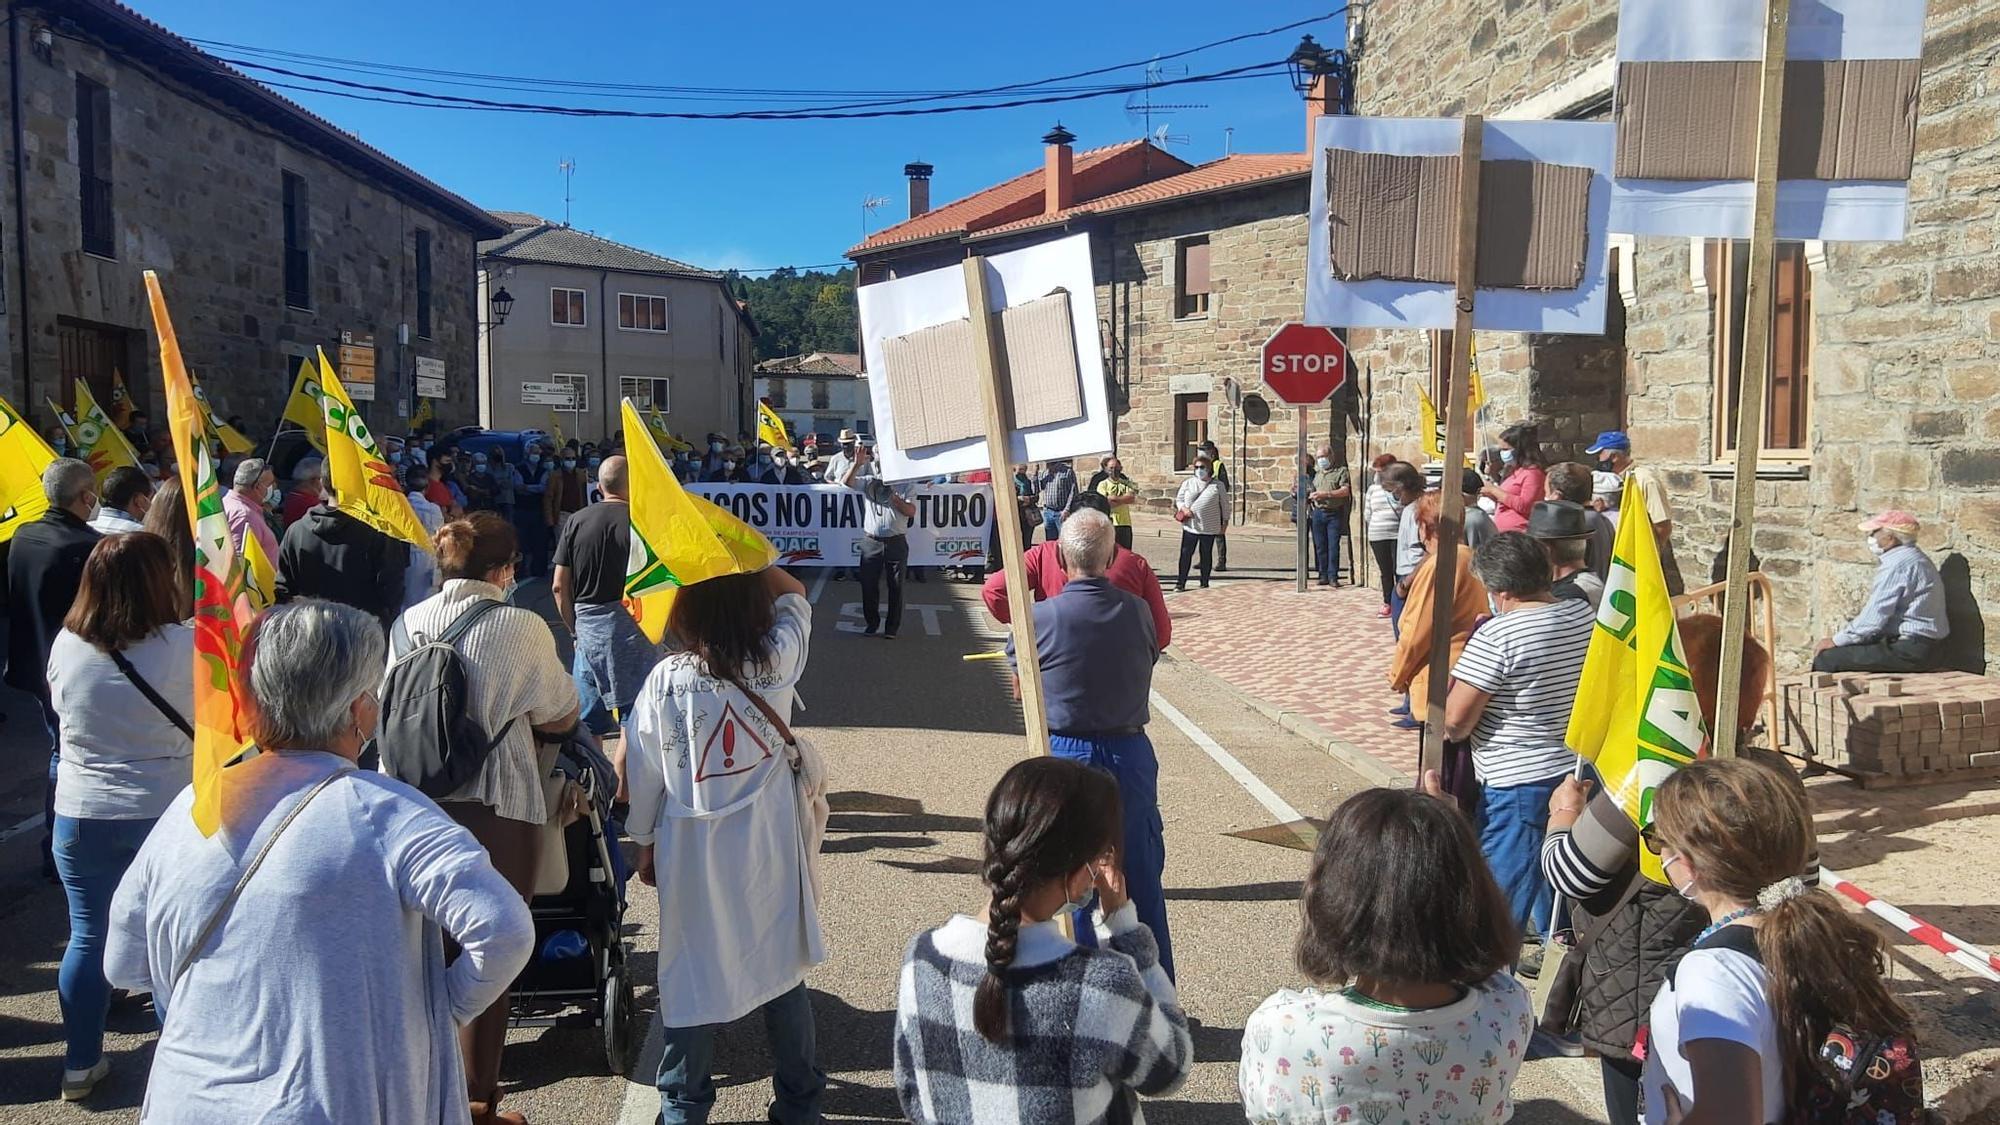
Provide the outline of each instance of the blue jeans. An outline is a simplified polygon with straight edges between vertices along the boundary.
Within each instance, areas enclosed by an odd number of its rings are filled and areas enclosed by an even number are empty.
[[[1163,886],[1165,855],[1162,820],[1158,807],[1157,790],[1158,762],[1148,737],[1142,733],[1089,738],[1051,734],[1051,754],[1108,772],[1117,780],[1122,808],[1123,834],[1120,857],[1129,893],[1139,919],[1149,927],[1158,946],[1160,963],[1171,979],[1175,975]],[[1092,926],[1079,923],[1076,936],[1080,945],[1095,946],[1097,937]]]
[[[612,715],[605,703],[584,654],[579,650],[572,659],[572,676],[579,698],[579,720],[600,739],[620,731],[620,724]]]
[[[1549,799],[1560,784],[1561,777],[1483,790],[1480,820],[1480,847],[1524,934],[1547,939],[1553,902],[1553,889],[1541,871],[1540,854],[1547,823]]]
[[[775,1065],[774,1098],[768,1118],[780,1125],[816,1125],[821,1119],[821,1102],[827,1080],[815,1062],[815,1026],[807,987],[802,984],[765,1004],[761,1010]],[[712,1079],[714,1039],[720,1025],[663,1028],[664,1048],[656,1083],[663,1097],[659,1125],[701,1125],[707,1121],[716,1097]]]
[[[1042,512],[1043,527],[1045,542],[1057,542],[1060,537],[1060,529],[1063,513],[1056,509],[1043,507]]]
[[[119,820],[80,819],[59,815],[55,818],[53,852],[55,864],[67,896],[70,934],[58,975],[58,989],[67,1042],[65,1068],[80,1071],[95,1065],[101,1055],[110,991],[103,969],[111,901],[118,884],[156,821],[152,819]]]
[[[1329,585],[1337,582],[1339,567],[1339,549],[1344,523],[1338,514],[1314,508],[1309,513],[1309,526],[1316,565],[1320,581]]]

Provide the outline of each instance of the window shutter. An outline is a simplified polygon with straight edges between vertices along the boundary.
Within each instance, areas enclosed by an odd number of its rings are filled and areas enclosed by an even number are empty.
[[[1198,242],[1191,242],[1185,246],[1183,267],[1183,292],[1190,294],[1205,294],[1211,292],[1210,270],[1210,244],[1205,240]]]

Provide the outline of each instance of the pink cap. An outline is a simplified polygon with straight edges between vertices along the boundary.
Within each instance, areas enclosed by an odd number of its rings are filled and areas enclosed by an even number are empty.
[[[1882,530],[1888,530],[1907,535],[1914,535],[1918,533],[1919,523],[1916,517],[1907,512],[1899,510],[1887,510],[1859,524],[1860,530],[1871,532]]]

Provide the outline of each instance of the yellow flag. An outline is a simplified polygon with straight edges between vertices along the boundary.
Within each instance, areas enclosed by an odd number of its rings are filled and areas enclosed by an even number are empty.
[[[684,491],[634,405],[628,397],[622,404],[629,467],[631,535],[625,589],[625,606],[650,640],[658,643],[663,637],[673,598],[678,589],[713,577],[761,571],[776,562],[778,551],[762,534],[722,508]]]
[[[766,401],[760,399],[757,404],[758,412],[758,440],[777,448],[782,448],[789,452],[795,452],[795,447],[783,422]]]
[[[558,420],[556,412],[552,409],[550,413],[551,428],[550,432],[553,436],[555,446],[559,452],[566,443],[566,438]]]
[[[232,455],[252,452],[256,446],[245,435],[217,417],[203,390],[190,373],[189,381],[195,399],[203,415],[209,435],[221,442],[225,450]]]
[[[244,564],[242,581],[253,610],[260,613],[275,603],[276,568],[273,560],[268,557],[257,535],[245,533],[241,547]]]
[[[225,814],[224,765],[247,745],[238,674],[243,633],[255,617],[244,579],[243,561],[231,540],[211,446],[208,414],[186,369],[155,272],[143,272],[160,350],[169,419],[194,542],[194,621],[195,625],[192,776],[195,798],[191,815],[203,835],[213,835]]]
[[[78,452],[77,456],[91,466],[99,486],[112,470],[121,466],[138,467],[139,458],[124,435],[113,425],[110,418],[93,397],[85,380],[77,377],[74,386],[76,409],[74,417],[65,421]]]
[[[110,394],[106,409],[115,426],[122,430],[128,426],[133,408],[125,381],[121,369],[114,368]]]
[[[19,527],[40,518],[48,506],[41,482],[41,474],[56,457],[55,451],[12,405],[0,398],[0,543],[10,540]]]
[[[411,419],[411,430],[417,430],[435,419],[433,400],[427,397],[422,398],[417,409]]]
[[[430,537],[412,509],[407,496],[322,350],[318,355],[327,452],[326,463],[327,478],[335,492],[338,509],[387,534],[426,551],[433,549]]]
[[[650,407],[646,422],[648,426],[661,444],[671,451],[692,451],[693,445],[673,434],[666,419],[659,411],[657,407]]]
[[[1485,405],[1486,401],[1477,357],[1476,340],[1469,340],[1468,416],[1476,417]]]
[[[1611,565],[1566,736],[1566,744],[1594,762],[1606,788],[1633,823],[1644,827],[1653,820],[1653,801],[1659,785],[1677,769],[1695,759],[1706,732],[1649,521],[1630,516],[1619,523]],[[1626,483],[1620,511],[1645,513],[1641,485],[1635,476]],[[1667,884],[1657,856],[1640,848],[1641,870],[1655,882]]]
[[[1419,381],[1420,411],[1420,424],[1425,450],[1431,460],[1441,462],[1445,455],[1445,430],[1438,411],[1425,386]]]
[[[323,392],[314,371],[314,365],[311,359],[302,360],[281,420],[291,422],[302,428],[314,449],[324,456],[327,452]]]

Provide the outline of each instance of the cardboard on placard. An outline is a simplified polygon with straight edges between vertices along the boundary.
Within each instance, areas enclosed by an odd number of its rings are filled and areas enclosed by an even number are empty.
[[[1459,158],[1454,156],[1409,156],[1329,148],[1327,158],[1329,256],[1334,275],[1344,281],[1389,280],[1450,283],[1454,281]],[[1588,209],[1592,169],[1532,161],[1501,160],[1482,162],[1478,283],[1481,288],[1574,289],[1581,283],[1588,236]]]
[[[970,319],[960,318],[883,341],[885,376],[902,449],[920,449],[984,435],[979,393],[973,379],[976,368]],[[1071,421],[1082,416],[1084,411],[1076,355],[1075,335],[1067,290],[1058,289],[1051,294],[997,313],[1016,429]]]
[[[1658,61],[1619,63],[1616,94],[1618,138],[1615,172],[1621,178],[1679,181],[1747,180],[1754,177],[1759,63],[1743,61]],[[1786,62],[1784,106],[1780,134],[1779,175],[1782,180],[1907,181],[1913,160],[1921,67],[1919,59],[1794,60]]]

